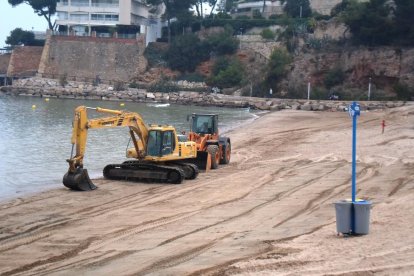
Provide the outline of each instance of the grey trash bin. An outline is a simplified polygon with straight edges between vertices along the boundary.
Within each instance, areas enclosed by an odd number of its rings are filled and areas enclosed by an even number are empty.
[[[354,206],[355,220],[354,233],[357,234],[368,234],[369,232],[370,211],[371,207],[371,201],[367,201],[363,200],[365,201],[358,201],[353,204]]]
[[[352,220],[351,222],[352,216],[352,202],[347,200],[342,200],[340,201],[335,203],[336,216],[336,220],[337,232],[340,233],[346,234],[351,233],[352,227]]]

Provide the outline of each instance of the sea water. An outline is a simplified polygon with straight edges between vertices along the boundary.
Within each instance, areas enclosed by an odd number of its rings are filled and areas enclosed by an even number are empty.
[[[248,109],[208,107],[162,103],[146,103],[118,102],[87,100],[76,100],[51,98],[49,99],[33,97],[7,97],[0,97],[0,200],[19,196],[48,189],[62,185],[62,179],[68,168],[66,159],[70,158],[72,146],[70,141],[72,130],[73,112],[76,107],[82,105],[114,109],[123,109],[141,114],[146,124],[169,124],[174,126],[178,132],[189,131],[189,122],[187,122],[187,115],[193,113],[212,113],[219,114],[219,128],[222,133],[239,126],[257,116]],[[129,141],[128,128],[115,128],[113,129],[93,129],[89,131],[84,164],[88,171],[91,178],[102,177],[102,170],[106,164],[125,162],[126,149]],[[90,110],[88,116],[92,118],[103,115]]]

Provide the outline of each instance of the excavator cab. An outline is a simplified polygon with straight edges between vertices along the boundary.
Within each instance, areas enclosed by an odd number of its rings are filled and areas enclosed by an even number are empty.
[[[175,133],[172,131],[149,130],[148,134],[147,151],[147,155],[156,157],[157,156],[159,157],[172,154],[175,148]]]

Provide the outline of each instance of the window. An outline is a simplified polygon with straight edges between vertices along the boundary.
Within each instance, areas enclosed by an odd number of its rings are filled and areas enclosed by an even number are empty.
[[[89,0],[72,0],[71,3],[72,6],[89,6]]]
[[[88,14],[80,14],[74,13],[76,14],[71,13],[73,14],[70,14],[70,20],[77,21],[88,21],[89,19],[89,18]]]
[[[147,155],[152,156],[162,156],[172,154],[175,147],[175,139],[174,134],[172,131],[168,131],[164,132],[161,131],[151,130],[148,135],[147,146]]]
[[[119,0],[92,0],[92,6],[95,7],[118,7],[119,5]]]
[[[163,139],[162,152],[162,156],[172,154],[172,153],[174,149],[174,144],[175,140],[174,139],[174,135],[172,131],[168,131],[163,133]]]
[[[68,13],[66,12],[57,12],[57,17],[58,15],[59,20],[67,20],[68,18]]]
[[[160,154],[162,138],[161,136],[162,132],[158,131],[150,131],[148,135],[147,148],[147,155],[154,156],[159,156]]]
[[[213,117],[211,116],[198,116],[194,118],[193,125],[193,131],[197,133],[204,134],[210,133],[211,135],[214,131],[213,124]]]
[[[118,14],[91,14],[91,20],[98,21],[118,21],[119,17]]]

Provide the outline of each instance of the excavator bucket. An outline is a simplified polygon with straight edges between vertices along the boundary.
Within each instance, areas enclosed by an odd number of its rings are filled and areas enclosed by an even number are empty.
[[[63,183],[67,188],[78,191],[84,191],[95,190],[97,187],[92,182],[89,177],[87,170],[82,168],[77,168],[75,172],[74,173],[69,171],[64,175],[63,179]]]
[[[197,157],[193,159],[189,162],[195,164],[198,168],[200,170],[206,171],[206,172],[210,170],[211,166],[211,156],[208,152],[202,151],[197,151]]]

